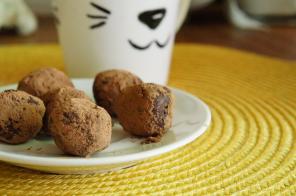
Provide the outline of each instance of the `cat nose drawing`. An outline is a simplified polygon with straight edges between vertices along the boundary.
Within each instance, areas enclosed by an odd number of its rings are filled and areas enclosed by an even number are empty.
[[[152,30],[158,29],[157,28],[161,23],[165,17],[166,13],[166,9],[157,9],[155,10],[151,10],[143,12],[139,14],[138,18],[140,22],[148,27]]]

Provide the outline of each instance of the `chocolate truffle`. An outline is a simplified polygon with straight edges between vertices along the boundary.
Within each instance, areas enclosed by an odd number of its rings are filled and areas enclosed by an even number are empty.
[[[20,81],[18,86],[18,90],[21,90],[26,92],[32,95],[41,98],[45,103],[46,101],[45,96],[46,94],[58,89],[62,87],[74,87],[74,86],[68,77],[62,72],[54,68],[45,68],[33,72],[29,74]]]
[[[47,100],[45,116],[44,117],[44,123],[43,128],[41,132],[41,135],[50,135],[50,130],[49,126],[48,117],[50,113],[54,107],[60,107],[60,105],[62,105],[68,100],[72,98],[79,98],[86,99],[91,101],[91,99],[82,91],[69,87],[64,87],[47,94],[46,94],[44,98]]]
[[[112,117],[116,117],[116,116],[113,105],[114,105],[114,101],[118,95],[122,92],[123,89],[129,86],[140,84],[142,83],[141,79],[135,75],[127,71],[121,70],[108,70],[110,71],[105,71],[98,74],[95,79],[93,87],[93,91],[95,99],[98,105],[106,109],[108,112]]]
[[[50,128],[51,132],[56,144],[63,152],[67,154],[79,156],[84,157],[88,156],[95,152],[100,151],[104,149],[110,144],[111,140],[112,124],[110,115],[106,111],[106,110],[98,106],[94,103],[86,99],[72,98],[63,104],[58,107],[54,107],[49,115]]]
[[[118,119],[120,123],[126,131],[134,135],[144,137],[158,137],[163,135],[172,125],[173,108],[174,102],[174,98],[170,90],[166,87],[154,84],[139,84],[131,87],[127,87],[118,98],[115,103],[115,108]]]
[[[38,98],[30,95],[25,92],[21,91],[11,90],[0,93],[0,106],[1,110],[0,115],[0,141],[11,144],[18,144],[26,142],[36,136],[40,130],[42,126],[42,121],[45,111],[45,107],[43,102]]]

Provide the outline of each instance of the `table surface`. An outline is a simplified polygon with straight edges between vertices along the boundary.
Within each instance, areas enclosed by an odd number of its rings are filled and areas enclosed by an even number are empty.
[[[170,85],[187,91],[205,101],[211,109],[213,119],[210,127],[205,134],[198,139],[184,147],[159,157],[141,162],[133,167],[116,172],[110,172],[103,174],[78,176],[74,175],[62,175],[44,174],[11,166],[0,162],[0,195],[97,195],[137,195],[150,194],[173,195],[236,195],[240,194],[251,195],[295,195],[296,169],[296,104],[295,100],[296,94],[296,63],[289,63],[233,50],[201,45],[177,45],[175,49],[175,53],[170,76]],[[61,68],[63,63],[60,51],[56,46],[39,46],[32,47],[21,46],[8,48],[0,46],[0,81],[8,83],[18,80],[30,70],[41,68],[45,65],[52,65]],[[33,144],[29,149],[36,157],[38,152],[44,157],[43,150]],[[191,118],[185,124],[194,124],[199,122]],[[193,108],[183,107],[180,111],[189,111]],[[174,125],[179,126],[182,121]],[[6,153],[0,152],[2,156]]]
[[[275,57],[292,60],[296,60],[296,28],[285,26],[279,26],[261,30],[246,30],[238,29],[229,24],[225,15],[225,10],[221,9],[221,6],[211,6],[203,10],[198,10],[190,13],[184,26],[177,35],[177,43],[195,43],[210,44],[235,48]],[[38,18],[40,27],[37,32],[32,35],[25,37],[18,37],[12,32],[2,32],[0,35],[0,44],[8,44],[54,43],[58,43],[56,28],[55,30],[53,19],[49,17],[42,16]]]

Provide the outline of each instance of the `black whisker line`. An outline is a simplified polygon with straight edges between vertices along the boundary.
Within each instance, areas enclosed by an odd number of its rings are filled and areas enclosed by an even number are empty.
[[[108,10],[92,2],[91,1],[91,5],[95,8],[107,14],[111,14],[112,13]]]
[[[93,29],[98,28],[106,24],[106,22],[100,22],[100,23],[92,25],[90,28]]]
[[[107,16],[103,16],[93,15],[87,14],[87,17],[93,19],[107,19]]]

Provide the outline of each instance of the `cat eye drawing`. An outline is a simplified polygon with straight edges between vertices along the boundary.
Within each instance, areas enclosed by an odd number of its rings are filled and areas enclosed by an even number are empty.
[[[139,14],[138,18],[140,22],[147,26],[148,27],[152,30],[155,30],[160,24],[165,17],[166,13],[166,9],[156,9],[158,10],[153,10],[145,11]]]
[[[96,29],[105,25],[109,15],[112,14],[110,13],[112,12],[107,9],[103,7],[98,5],[95,3],[91,2],[90,5],[98,11],[100,12],[97,14],[87,14],[87,16],[88,18],[96,20],[97,22],[90,26],[90,29]]]

